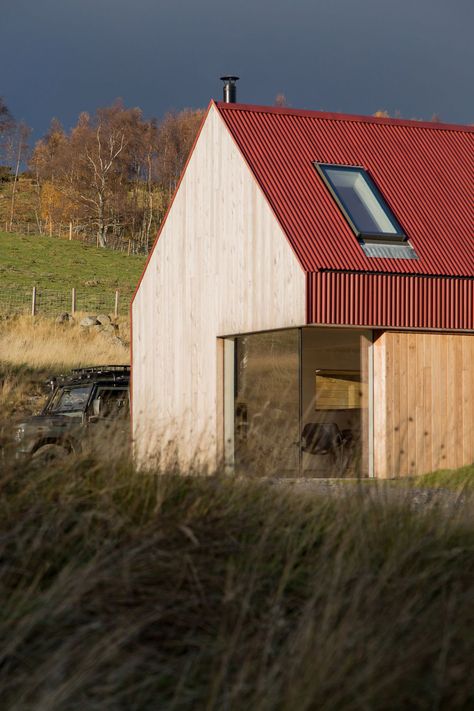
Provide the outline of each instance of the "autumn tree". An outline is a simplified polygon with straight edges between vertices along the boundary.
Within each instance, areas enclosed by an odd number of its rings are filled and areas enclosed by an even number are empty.
[[[43,222],[48,221],[50,226],[64,215],[61,213],[62,193],[58,186],[64,160],[68,151],[68,139],[61,124],[58,119],[53,118],[48,131],[43,138],[36,143],[31,157],[29,166],[34,176],[37,202],[36,213],[36,218],[40,234],[43,230]],[[73,215],[71,210],[66,217],[69,222]],[[68,207],[71,208],[71,201],[67,201]]]
[[[29,148],[28,142],[31,130],[24,121],[20,121],[9,133],[9,138],[7,141],[7,154],[10,162],[13,168],[13,179],[10,200],[9,228],[12,232],[15,213],[16,198],[20,168],[23,162],[27,160],[27,156]]]
[[[171,194],[175,189],[180,175],[190,151],[203,117],[203,110],[196,110],[186,109],[178,113],[174,112],[166,114],[158,130],[158,147],[156,164],[157,178],[161,186]]]
[[[98,109],[92,117],[86,113],[81,114],[76,126],[67,135],[57,121],[52,122],[49,132],[36,144],[30,165],[36,176],[43,220],[64,219],[64,209],[70,210],[70,219],[76,220],[88,234],[93,229],[96,235],[97,244],[102,246],[126,239],[146,250],[163,216],[171,193],[175,187],[202,117],[202,112],[188,110],[167,115],[160,124],[155,119],[145,120],[139,108],[126,109],[120,100],[111,106]]]
[[[0,95],[0,148],[3,148],[4,144],[5,135],[14,128],[15,122],[3,98]]]

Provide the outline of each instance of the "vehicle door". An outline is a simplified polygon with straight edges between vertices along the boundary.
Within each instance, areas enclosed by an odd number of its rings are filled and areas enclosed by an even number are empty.
[[[88,426],[91,444],[96,443],[99,448],[121,446],[129,440],[129,426],[130,408],[128,387],[104,384],[96,387],[90,402],[88,416]]]

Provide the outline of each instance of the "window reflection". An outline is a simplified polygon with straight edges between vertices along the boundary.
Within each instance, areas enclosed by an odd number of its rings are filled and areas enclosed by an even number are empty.
[[[309,327],[276,332],[245,335],[235,339],[233,412],[234,458],[237,473],[264,476],[356,477],[368,475],[368,360],[370,333],[354,330]]]

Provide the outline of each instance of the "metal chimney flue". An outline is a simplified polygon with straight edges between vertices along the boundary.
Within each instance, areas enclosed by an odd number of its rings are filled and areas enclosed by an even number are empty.
[[[223,91],[223,101],[226,103],[236,103],[237,92],[236,89],[236,83],[240,78],[237,76],[223,76],[219,78],[224,82]]]

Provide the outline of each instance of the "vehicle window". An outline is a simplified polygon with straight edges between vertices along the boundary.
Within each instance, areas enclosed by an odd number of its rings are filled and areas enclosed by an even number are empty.
[[[94,413],[102,417],[113,417],[111,418],[126,417],[129,415],[129,400],[128,389],[113,388],[99,388],[95,396],[94,403]]]
[[[84,411],[92,388],[92,386],[83,386],[67,388],[60,388],[54,395],[48,408],[48,411],[58,413],[76,412]]]

